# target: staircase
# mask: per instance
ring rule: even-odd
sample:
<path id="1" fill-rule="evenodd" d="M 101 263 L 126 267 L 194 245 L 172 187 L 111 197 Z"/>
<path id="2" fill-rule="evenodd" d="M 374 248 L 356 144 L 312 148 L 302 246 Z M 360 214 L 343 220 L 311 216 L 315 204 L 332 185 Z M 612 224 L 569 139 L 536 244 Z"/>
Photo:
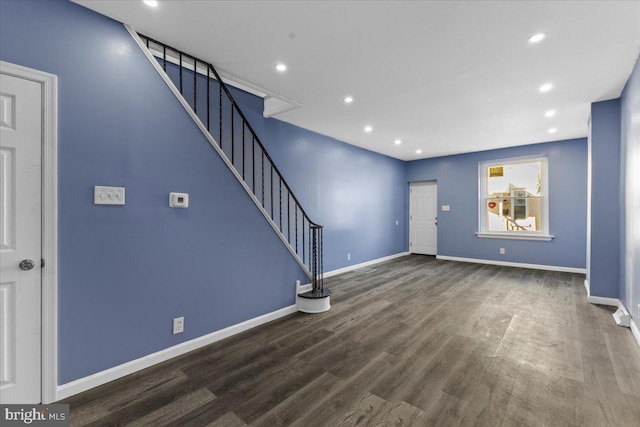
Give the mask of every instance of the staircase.
<path id="1" fill-rule="evenodd" d="M 217 152 L 243 186 L 251 198 L 311 281 L 312 287 L 310 291 L 298 294 L 298 310 L 306 312 L 315 313 L 328 310 L 330 293 L 323 285 L 323 259 L 322 226 L 312 221 L 303 208 L 264 147 L 262 143 L 213 65 L 137 32 L 128 26 L 129 32 Z"/>

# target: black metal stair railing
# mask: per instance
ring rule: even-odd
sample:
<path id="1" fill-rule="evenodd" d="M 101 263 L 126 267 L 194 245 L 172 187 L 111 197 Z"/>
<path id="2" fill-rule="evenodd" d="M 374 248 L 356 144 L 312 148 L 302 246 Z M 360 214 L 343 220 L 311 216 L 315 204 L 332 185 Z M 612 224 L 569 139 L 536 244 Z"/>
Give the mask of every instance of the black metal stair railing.
<path id="1" fill-rule="evenodd" d="M 198 117 L 220 149 L 245 183 L 283 238 L 305 267 L 312 281 L 314 295 L 325 293 L 323 285 L 322 226 L 312 221 L 305 211 L 278 169 L 228 88 L 212 64 L 176 49 L 142 34 L 138 34 L 143 43 L 155 58 L 175 85 L 196 116 Z"/>

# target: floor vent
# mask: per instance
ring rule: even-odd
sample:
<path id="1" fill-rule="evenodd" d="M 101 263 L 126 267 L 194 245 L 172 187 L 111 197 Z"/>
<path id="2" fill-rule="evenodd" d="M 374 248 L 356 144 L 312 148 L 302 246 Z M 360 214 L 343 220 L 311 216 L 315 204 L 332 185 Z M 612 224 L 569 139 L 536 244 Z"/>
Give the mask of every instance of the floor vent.
<path id="1" fill-rule="evenodd" d="M 613 317 L 615 321 L 618 326 L 626 327 L 630 327 L 630 315 L 622 305 L 621 305 L 615 313 L 613 313 Z"/>

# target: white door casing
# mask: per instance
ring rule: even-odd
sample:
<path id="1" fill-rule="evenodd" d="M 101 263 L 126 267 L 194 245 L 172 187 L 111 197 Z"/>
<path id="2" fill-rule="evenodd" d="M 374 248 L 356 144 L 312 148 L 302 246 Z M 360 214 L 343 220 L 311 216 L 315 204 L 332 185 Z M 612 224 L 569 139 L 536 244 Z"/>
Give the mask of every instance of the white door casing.
<path id="1" fill-rule="evenodd" d="M 57 79 L 55 75 L 0 60 L 0 72 L 3 80 L 0 86 L 0 92 L 5 93 L 4 77 L 9 76 L 26 81 L 31 85 L 38 86 L 40 104 L 38 110 L 41 128 L 37 138 L 40 152 L 39 166 L 41 170 L 33 191 L 41 192 L 40 207 L 41 222 L 36 226 L 40 235 L 36 250 L 45 261 L 45 266 L 41 269 L 40 258 L 34 259 L 34 269 L 26 272 L 40 274 L 41 307 L 34 303 L 31 309 L 41 314 L 42 322 L 37 326 L 41 333 L 41 353 L 36 354 L 39 364 L 36 371 L 41 378 L 37 394 L 33 399 L 37 402 L 50 403 L 58 400 L 57 373 L 57 186 Z M 5 140 L 5 130 L 14 126 L 19 129 L 22 122 L 20 116 L 20 103 L 16 103 L 16 115 L 5 115 L 6 108 L 0 116 L 5 129 L 0 130 L 0 146 L 4 149 L 4 154 L 15 152 Z M 5 251 L 0 249 L 2 268 L 0 275 L 0 283 L 15 281 L 9 276 L 17 274 L 15 265 L 7 267 L 7 277 L 5 281 Z M 15 179 L 15 191 L 19 193 L 23 189 L 17 185 L 22 173 L 22 163 L 20 158 L 17 163 L 17 168 L 10 177 Z M 5 239 L 3 235 L 0 241 L 15 239 L 17 251 L 22 251 L 21 235 L 19 228 L 13 237 Z M 0 403 L 8 403 L 10 384 L 7 393 L 0 391 Z M 3 175 L 0 186 L 11 191 L 9 180 L 5 180 Z M 14 316 L 22 313 L 5 314 L 5 307 L 0 305 L 0 316 Z M 4 204 L 1 211 L 0 227 L 7 214 Z M 5 363 L 5 357 L 0 355 L 0 362 L 9 368 L 9 362 Z M 16 200 L 16 210 L 20 211 L 21 200 Z M 22 353 L 16 355 L 15 361 L 19 361 L 24 357 Z M 1 174 L 6 174 L 3 163 Z M 14 297 L 10 296 L 4 301 L 8 302 Z M 6 123 L 15 119 L 15 124 Z M 9 102 L 13 100 L 8 92 Z M 6 260 L 7 265 L 13 263 Z M 18 339 L 22 340 L 22 336 L 18 335 Z M 16 228 L 20 227 L 16 221 Z"/>
<path id="2" fill-rule="evenodd" d="M 41 241 L 42 208 L 41 204 L 42 89 L 39 83 L 9 75 L 0 74 L 0 181 L 0 251 L 1 265 L 0 296 L 0 403 L 39 403 L 41 399 Z"/>
<path id="3" fill-rule="evenodd" d="M 430 255 L 437 255 L 437 182 L 417 182 L 410 185 L 410 253 Z"/>

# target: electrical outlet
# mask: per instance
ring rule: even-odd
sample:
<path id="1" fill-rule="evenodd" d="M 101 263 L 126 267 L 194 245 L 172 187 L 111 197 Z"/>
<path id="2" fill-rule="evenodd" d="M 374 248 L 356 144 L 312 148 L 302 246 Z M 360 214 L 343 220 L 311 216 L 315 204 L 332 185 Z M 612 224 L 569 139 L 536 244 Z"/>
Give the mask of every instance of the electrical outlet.
<path id="1" fill-rule="evenodd" d="M 173 335 L 178 334 L 183 332 L 184 330 L 184 317 L 173 318 Z"/>
<path id="2" fill-rule="evenodd" d="M 506 252 L 505 248 L 500 248 L 499 253 L 502 255 L 504 255 Z"/>
<path id="3" fill-rule="evenodd" d="M 396 227 L 397 226 L 399 225 L 399 221 L 397 219 L 395 222 Z"/>
<path id="4" fill-rule="evenodd" d="M 351 259 L 351 255 L 349 252 L 347 255 L 347 260 L 349 261 Z"/>

